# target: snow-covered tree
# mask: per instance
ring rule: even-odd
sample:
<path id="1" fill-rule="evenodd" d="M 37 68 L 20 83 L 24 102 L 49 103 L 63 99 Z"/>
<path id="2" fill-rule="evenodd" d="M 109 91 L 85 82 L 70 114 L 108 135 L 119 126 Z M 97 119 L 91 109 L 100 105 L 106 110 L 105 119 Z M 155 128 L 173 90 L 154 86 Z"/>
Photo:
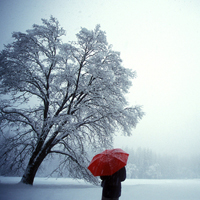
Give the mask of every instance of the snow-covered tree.
<path id="1" fill-rule="evenodd" d="M 104 149 L 112 146 L 113 137 L 117 128 L 126 135 L 131 135 L 131 131 L 136 125 L 143 115 L 140 106 L 128 107 L 125 95 L 128 91 L 135 76 L 134 72 L 122 66 L 122 61 L 118 52 L 113 51 L 111 46 L 107 42 L 105 32 L 101 31 L 98 24 L 93 31 L 82 27 L 77 36 L 77 42 L 63 43 L 61 39 L 65 35 L 65 31 L 61 28 L 57 19 L 51 16 L 50 20 L 42 19 L 42 25 L 33 25 L 32 29 L 26 31 L 26 33 L 16 32 L 13 33 L 13 43 L 6 45 L 0 54 L 0 130 L 1 134 L 0 161 L 1 166 L 9 170 L 18 170 L 25 169 L 21 182 L 27 184 L 33 184 L 34 178 L 38 169 L 45 158 L 51 154 L 59 154 L 63 156 L 58 165 L 58 169 L 63 169 L 67 168 L 71 176 L 75 178 L 81 178 L 91 182 L 96 180 L 87 169 L 89 162 L 87 151 Z"/>
<path id="2" fill-rule="evenodd" d="M 127 179 L 128 178 L 130 179 L 137 178 L 139 177 L 137 175 L 139 170 L 138 169 L 136 165 L 132 163 L 129 163 L 126 168 Z"/>
<path id="3" fill-rule="evenodd" d="M 147 178 L 152 179 L 158 179 L 162 177 L 160 170 L 160 168 L 159 164 L 155 163 L 157 164 L 154 164 L 148 167 L 148 168 L 146 172 Z"/>

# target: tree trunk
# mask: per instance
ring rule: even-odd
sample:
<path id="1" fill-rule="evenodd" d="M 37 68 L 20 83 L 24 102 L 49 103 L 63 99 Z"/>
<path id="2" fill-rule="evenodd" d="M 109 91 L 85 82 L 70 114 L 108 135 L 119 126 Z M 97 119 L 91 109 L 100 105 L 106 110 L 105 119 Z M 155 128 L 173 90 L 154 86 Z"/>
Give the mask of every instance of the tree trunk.
<path id="1" fill-rule="evenodd" d="M 32 157 L 30 159 L 26 169 L 22 178 L 20 182 L 25 184 L 32 185 L 33 185 L 34 179 L 38 169 L 43 161 L 47 154 L 43 153 L 42 153 L 38 155 L 36 159 L 34 159 L 35 157 L 33 154 Z"/>

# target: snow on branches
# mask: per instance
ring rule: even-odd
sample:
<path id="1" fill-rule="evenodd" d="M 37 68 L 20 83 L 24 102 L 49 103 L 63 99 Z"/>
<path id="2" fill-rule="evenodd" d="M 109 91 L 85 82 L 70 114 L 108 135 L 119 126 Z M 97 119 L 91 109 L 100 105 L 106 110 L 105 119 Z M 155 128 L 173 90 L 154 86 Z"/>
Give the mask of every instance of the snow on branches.
<path id="1" fill-rule="evenodd" d="M 68 43 L 63 43 L 61 38 L 66 34 L 56 18 L 52 17 L 48 20 L 42 19 L 42 25 L 35 25 L 25 33 L 17 32 L 13 33 L 14 42 L 6 46 L 0 53 L 0 93 L 1 97 L 0 106 L 0 119 L 1 133 L 4 139 L 0 147 L 0 166 L 12 166 L 12 170 L 17 169 L 21 166 L 27 165 L 22 181 L 28 184 L 32 184 L 36 173 L 40 165 L 47 155 L 57 153 L 63 156 L 60 163 L 67 166 L 73 177 L 83 178 L 89 181 L 94 181 L 93 177 L 87 170 L 88 158 L 87 149 L 91 148 L 98 149 L 106 148 L 112 146 L 112 139 L 117 127 L 123 130 L 125 135 L 130 135 L 132 129 L 138 122 L 142 118 L 143 114 L 139 106 L 129 108 L 124 95 L 128 92 L 135 74 L 129 69 L 123 67 L 119 52 L 113 51 L 111 45 L 108 44 L 105 32 L 100 30 L 100 25 L 97 25 L 94 30 L 89 30 L 83 27 L 77 35 L 77 41 Z"/>

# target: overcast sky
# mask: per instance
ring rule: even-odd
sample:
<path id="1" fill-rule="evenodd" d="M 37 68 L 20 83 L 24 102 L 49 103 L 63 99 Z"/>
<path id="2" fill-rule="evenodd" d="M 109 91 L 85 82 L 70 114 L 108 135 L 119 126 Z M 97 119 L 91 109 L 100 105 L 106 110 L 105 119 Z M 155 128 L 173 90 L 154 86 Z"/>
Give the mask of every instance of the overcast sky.
<path id="1" fill-rule="evenodd" d="M 146 114 L 134 131 L 131 137 L 116 136 L 115 141 L 115 147 L 122 147 L 128 146 L 136 149 L 137 147 L 148 148 L 161 153 L 193 154 L 200 153 L 200 0 L 33 0 L 0 0 L 0 49 L 3 49 L 3 45 L 11 42 L 11 33 L 14 31 L 24 31 L 31 28 L 33 24 L 41 24 L 41 18 L 49 19 L 50 15 L 56 17 L 67 32 L 66 41 L 75 40 L 75 34 L 83 27 L 93 30 L 96 24 L 100 24 L 102 30 L 106 31 L 108 43 L 113 44 L 113 49 L 120 52 L 125 67 L 131 68 L 137 72 L 137 78 L 133 80 L 133 85 L 128 96 L 131 105 L 143 105 L 143 109 Z"/>

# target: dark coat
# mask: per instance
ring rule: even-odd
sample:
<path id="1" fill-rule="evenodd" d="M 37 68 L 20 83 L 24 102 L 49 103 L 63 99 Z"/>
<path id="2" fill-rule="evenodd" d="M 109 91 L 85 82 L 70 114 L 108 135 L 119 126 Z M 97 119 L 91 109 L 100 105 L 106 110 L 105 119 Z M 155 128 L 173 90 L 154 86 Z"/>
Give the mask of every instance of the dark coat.
<path id="1" fill-rule="evenodd" d="M 122 168 L 111 176 L 102 176 L 100 177 L 102 181 L 103 192 L 103 196 L 107 198 L 119 198 L 121 195 L 121 182 L 125 180 L 126 178 L 126 170 L 124 166 L 123 168 Z"/>

